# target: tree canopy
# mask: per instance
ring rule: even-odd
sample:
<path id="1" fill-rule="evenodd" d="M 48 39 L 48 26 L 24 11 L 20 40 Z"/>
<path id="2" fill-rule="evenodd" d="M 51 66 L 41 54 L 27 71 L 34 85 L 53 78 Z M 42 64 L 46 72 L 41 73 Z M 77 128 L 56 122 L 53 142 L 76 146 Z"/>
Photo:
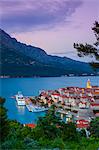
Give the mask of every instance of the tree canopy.
<path id="1" fill-rule="evenodd" d="M 9 122 L 7 116 L 7 109 L 4 107 L 5 99 L 0 97 L 0 141 L 4 141 L 4 140 L 8 134 L 9 132 Z"/>
<path id="2" fill-rule="evenodd" d="M 95 21 L 94 26 L 93 25 L 92 29 L 95 35 L 96 39 L 95 43 L 92 44 L 92 45 L 85 43 L 86 44 L 78 43 L 74 43 L 74 47 L 77 51 L 78 52 L 78 56 L 81 57 L 88 56 L 93 57 L 98 61 L 96 62 L 91 61 L 93 62 L 90 64 L 96 68 L 99 68 L 99 62 L 98 64 L 99 58 L 99 25 L 98 21 Z"/>
<path id="3" fill-rule="evenodd" d="M 99 117 L 95 118 L 95 119 L 91 121 L 90 126 L 91 137 L 92 136 L 96 138 L 99 138 Z"/>
<path id="4" fill-rule="evenodd" d="M 2 134 L 1 137 L 3 139 L 1 143 L 0 144 L 0 149 L 5 150 L 24 149 L 28 150 L 37 149 L 54 149 L 54 148 L 62 150 L 63 149 L 73 149 L 77 150 L 81 149 L 82 150 L 86 149 L 89 150 L 93 149 L 98 149 L 99 145 L 99 134 L 98 130 L 99 118 L 91 122 L 91 127 L 90 129 L 92 137 L 86 138 L 85 135 L 81 134 L 78 133 L 76 129 L 75 124 L 71 122 L 67 123 L 67 124 L 61 120 L 56 112 L 56 108 L 54 104 L 49 110 L 47 114 L 39 119 L 37 124 L 35 128 L 30 128 L 26 126 L 25 127 L 21 124 L 18 122 L 14 120 L 8 120 L 7 117 L 7 112 L 4 106 L 5 99 L 4 98 L 0 98 L 0 118 L 2 122 L 0 125 L 0 134 Z"/>

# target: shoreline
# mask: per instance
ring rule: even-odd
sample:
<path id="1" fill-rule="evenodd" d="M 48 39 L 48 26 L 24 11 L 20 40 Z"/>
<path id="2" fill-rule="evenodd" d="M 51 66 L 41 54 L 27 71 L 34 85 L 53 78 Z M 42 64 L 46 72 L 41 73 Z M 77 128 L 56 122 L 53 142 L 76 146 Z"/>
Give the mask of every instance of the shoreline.
<path id="1" fill-rule="evenodd" d="M 99 74 L 95 74 L 91 75 L 92 74 L 88 75 L 71 75 L 57 76 L 0 76 L 0 79 L 15 78 L 51 78 L 54 77 L 52 78 L 56 77 L 54 78 L 59 77 L 82 77 L 95 76 L 99 76 Z"/>

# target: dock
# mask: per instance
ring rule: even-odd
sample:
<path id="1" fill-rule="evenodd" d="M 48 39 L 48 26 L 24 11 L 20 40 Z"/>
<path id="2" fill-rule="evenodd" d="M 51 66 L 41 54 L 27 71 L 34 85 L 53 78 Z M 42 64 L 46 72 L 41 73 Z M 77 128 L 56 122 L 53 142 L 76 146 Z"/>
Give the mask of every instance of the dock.
<path id="1" fill-rule="evenodd" d="M 26 104 L 27 109 L 31 112 L 32 112 L 33 108 L 32 109 L 31 105 Z"/>

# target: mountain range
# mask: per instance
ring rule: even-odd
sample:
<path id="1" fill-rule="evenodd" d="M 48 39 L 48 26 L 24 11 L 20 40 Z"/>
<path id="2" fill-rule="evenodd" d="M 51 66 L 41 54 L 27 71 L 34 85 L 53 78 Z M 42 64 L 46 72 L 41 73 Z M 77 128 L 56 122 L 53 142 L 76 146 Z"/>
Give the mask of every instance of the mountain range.
<path id="1" fill-rule="evenodd" d="M 11 37 L 11 36 L 1 29 L 0 30 L 0 55 L 1 53 L 0 62 L 0 76 L 20 77 L 30 77 L 39 76 L 43 77 L 58 76 L 74 74 L 75 75 L 90 74 L 95 73 L 89 64 L 84 62 L 76 61 L 66 57 L 53 56 L 49 55 L 42 49 L 34 46 L 28 45 L 22 43 L 17 41 L 16 39 Z"/>

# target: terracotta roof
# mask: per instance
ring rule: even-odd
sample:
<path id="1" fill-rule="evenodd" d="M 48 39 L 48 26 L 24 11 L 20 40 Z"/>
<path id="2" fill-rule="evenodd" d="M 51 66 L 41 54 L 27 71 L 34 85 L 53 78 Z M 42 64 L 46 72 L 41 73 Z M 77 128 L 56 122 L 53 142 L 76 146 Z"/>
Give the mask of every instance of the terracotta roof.
<path id="1" fill-rule="evenodd" d="M 56 93 L 51 94 L 55 96 L 60 96 L 60 94 Z"/>
<path id="2" fill-rule="evenodd" d="M 31 128 L 35 128 L 36 126 L 36 124 L 29 123 L 31 124 L 25 124 L 25 126 L 27 126 Z"/>
<path id="3" fill-rule="evenodd" d="M 77 120 L 76 123 L 77 128 L 85 128 L 89 127 L 89 121 L 85 120 Z"/>
<path id="4" fill-rule="evenodd" d="M 99 103 L 92 103 L 91 106 L 99 106 Z"/>
<path id="5" fill-rule="evenodd" d="M 77 128 L 88 128 L 90 126 L 87 124 L 77 124 Z"/>
<path id="6" fill-rule="evenodd" d="M 94 91 L 94 95 L 99 95 L 99 90 L 95 92 Z"/>
<path id="7" fill-rule="evenodd" d="M 99 112 L 95 113 L 95 116 L 98 117 L 99 117 Z"/>
<path id="8" fill-rule="evenodd" d="M 81 96 L 81 98 L 85 99 L 89 97 L 87 96 Z"/>

